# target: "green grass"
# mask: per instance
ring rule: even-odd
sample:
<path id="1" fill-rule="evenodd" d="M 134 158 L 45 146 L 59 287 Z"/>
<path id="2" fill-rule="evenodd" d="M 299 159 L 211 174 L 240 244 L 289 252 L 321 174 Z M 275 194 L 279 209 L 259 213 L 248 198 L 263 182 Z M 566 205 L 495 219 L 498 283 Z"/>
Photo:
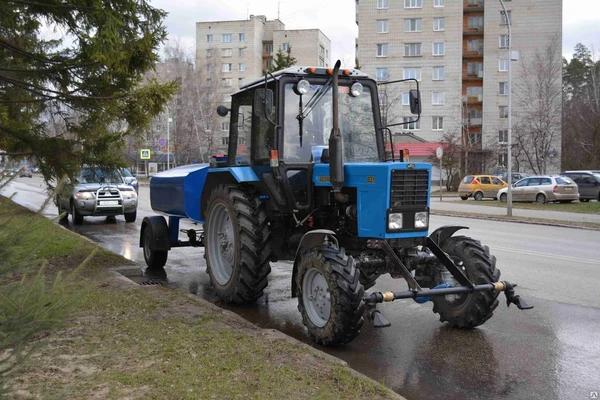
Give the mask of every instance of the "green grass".
<path id="1" fill-rule="evenodd" d="M 538 210 L 549 211 L 560 211 L 581 213 L 596 214 L 600 213 L 600 202 L 596 201 L 584 202 L 577 201 L 572 203 L 551 203 L 543 204 L 531 203 L 513 202 L 513 208 Z M 475 201 L 470 199 L 465 202 L 466 204 L 480 206 L 490 206 L 506 208 L 507 207 L 506 203 L 492 200 Z"/>
<path id="2" fill-rule="evenodd" d="M 325 359 L 308 349 L 223 313 L 216 307 L 202 303 L 181 291 L 165 287 L 146 287 L 135 285 L 109 271 L 111 267 L 127 264 L 126 260 L 104 250 L 47 219 L 0 197 L 0 238 L 8 240 L 3 262 L 11 270 L 1 275 L 0 290 L 14 278 L 35 271 L 43 262 L 49 266 L 44 270 L 50 279 L 59 271 L 64 275 L 59 292 L 68 298 L 77 297 L 60 327 L 40 333 L 31 341 L 37 345 L 31 355 L 11 371 L 7 381 L 8 398 L 36 398 L 53 399 L 76 398 L 187 399 L 205 398 L 225 399 L 248 398 L 252 399 L 291 398 L 363 398 L 386 399 L 395 397 L 390 391 L 359 376 L 355 376 L 348 368 Z M 11 238 L 18 233 L 18 241 Z"/>

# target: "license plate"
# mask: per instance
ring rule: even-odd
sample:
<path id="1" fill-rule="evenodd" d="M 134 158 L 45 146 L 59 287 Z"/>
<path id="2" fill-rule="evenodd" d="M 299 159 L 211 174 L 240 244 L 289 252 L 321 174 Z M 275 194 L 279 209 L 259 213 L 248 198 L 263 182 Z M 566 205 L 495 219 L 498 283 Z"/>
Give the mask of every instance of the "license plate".
<path id="1" fill-rule="evenodd" d="M 117 205 L 119 204 L 118 200 L 105 200 L 103 201 L 99 201 L 99 205 Z"/>
<path id="2" fill-rule="evenodd" d="M 565 187 L 564 190 L 567 191 L 571 191 L 574 189 L 571 187 Z"/>

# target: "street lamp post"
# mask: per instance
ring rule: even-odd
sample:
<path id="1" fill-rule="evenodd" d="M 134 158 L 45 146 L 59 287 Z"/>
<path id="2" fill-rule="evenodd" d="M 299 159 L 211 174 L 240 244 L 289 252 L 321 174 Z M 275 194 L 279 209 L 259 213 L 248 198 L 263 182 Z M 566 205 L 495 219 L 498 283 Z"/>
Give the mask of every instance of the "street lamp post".
<path id="1" fill-rule="evenodd" d="M 512 66 L 511 68 L 512 60 L 512 48 L 511 25 L 510 15 L 508 13 L 505 7 L 503 0 L 499 0 L 506 20 L 508 32 L 508 60 L 507 58 L 508 66 L 508 118 L 507 141 L 507 162 L 508 166 L 507 171 L 507 182 L 508 186 L 507 191 L 507 216 L 512 217 Z"/>
<path id="2" fill-rule="evenodd" d="M 171 119 L 169 116 L 169 109 L 167 105 L 166 109 L 167 113 L 167 169 L 170 169 L 170 125 Z"/>

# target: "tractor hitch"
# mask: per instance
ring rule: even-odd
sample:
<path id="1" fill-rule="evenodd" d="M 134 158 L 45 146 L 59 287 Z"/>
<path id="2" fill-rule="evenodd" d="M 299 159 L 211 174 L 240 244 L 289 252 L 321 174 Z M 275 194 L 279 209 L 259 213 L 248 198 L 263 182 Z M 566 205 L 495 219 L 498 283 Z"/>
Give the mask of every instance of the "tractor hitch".
<path id="1" fill-rule="evenodd" d="M 422 304 L 435 296 L 442 296 L 454 294 L 461 294 L 487 291 L 504 292 L 508 306 L 515 304 L 520 310 L 526 310 L 534 308 L 526 302 L 518 295 L 516 295 L 514 289 L 518 285 L 505 281 L 500 281 L 494 283 L 475 285 L 471 287 L 464 286 L 448 287 L 441 285 L 432 289 L 411 290 L 396 292 L 386 291 L 388 292 L 373 292 L 363 298 L 366 304 L 374 310 L 369 314 L 375 327 L 384 327 L 392 325 L 375 309 L 376 303 L 390 302 L 399 299 L 412 299 Z"/>

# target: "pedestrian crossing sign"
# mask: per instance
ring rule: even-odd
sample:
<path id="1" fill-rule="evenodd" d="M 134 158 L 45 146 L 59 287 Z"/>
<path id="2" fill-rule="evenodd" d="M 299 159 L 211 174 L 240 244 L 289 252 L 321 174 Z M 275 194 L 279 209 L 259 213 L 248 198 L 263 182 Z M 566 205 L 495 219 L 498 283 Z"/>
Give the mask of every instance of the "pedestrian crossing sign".
<path id="1" fill-rule="evenodd" d="M 141 149 L 140 152 L 140 159 L 145 160 L 147 160 L 151 158 L 151 156 L 150 149 Z"/>

